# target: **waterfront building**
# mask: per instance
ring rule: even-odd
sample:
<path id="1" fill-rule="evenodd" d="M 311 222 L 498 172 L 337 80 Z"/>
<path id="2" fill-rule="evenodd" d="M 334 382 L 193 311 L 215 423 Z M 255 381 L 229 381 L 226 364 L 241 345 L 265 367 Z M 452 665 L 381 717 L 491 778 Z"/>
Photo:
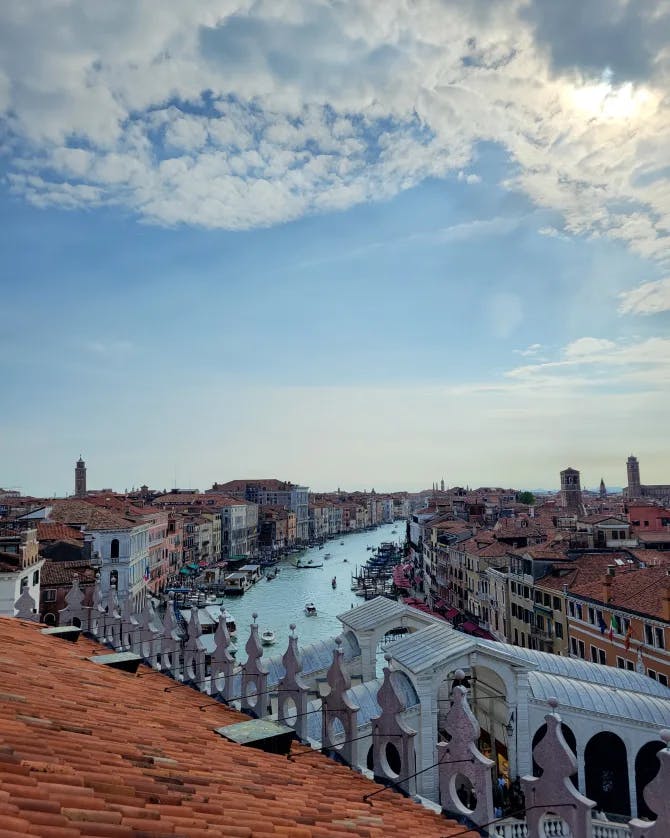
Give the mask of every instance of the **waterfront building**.
<path id="1" fill-rule="evenodd" d="M 215 483 L 208 492 L 222 492 L 235 498 L 245 500 L 260 506 L 284 506 L 296 514 L 297 540 L 301 543 L 307 543 L 309 539 L 309 509 L 308 502 L 309 488 L 288 482 L 275 479 L 250 479 L 248 480 L 233 480 L 223 484 Z"/>
<path id="2" fill-rule="evenodd" d="M 14 529 L 0 530 L 0 615 L 13 617 L 15 612 L 14 605 L 25 589 L 35 602 L 39 604 L 41 575 L 44 560 L 40 557 L 37 531 L 34 527 L 19 532 Z"/>

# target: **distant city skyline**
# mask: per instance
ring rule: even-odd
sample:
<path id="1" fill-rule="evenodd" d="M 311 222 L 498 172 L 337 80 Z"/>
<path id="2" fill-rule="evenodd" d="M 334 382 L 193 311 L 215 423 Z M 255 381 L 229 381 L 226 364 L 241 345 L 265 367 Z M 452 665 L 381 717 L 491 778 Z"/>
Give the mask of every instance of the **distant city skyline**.
<path id="1" fill-rule="evenodd" d="M 625 483 L 625 458 L 634 451 L 648 483 L 670 481 L 667 418 L 670 414 L 670 100 L 670 65 L 664 57 L 668 12 L 655 4 L 584 4 L 510 0 L 489 4 L 426 0 L 403 4 L 356 0 L 344 4 L 211 2 L 97 5 L 75 0 L 66 4 L 4 4 L 0 10 L 0 234 L 2 245 L 0 360 L 4 396 L 0 419 L 0 483 L 23 486 L 38 494 L 71 491 L 71 465 L 81 451 L 90 466 L 89 485 L 121 488 L 136 483 L 198 485 L 244 475 L 291 476 L 322 490 L 339 485 L 419 488 L 435 473 L 454 483 L 553 486 L 567 464 L 580 469 L 585 485 Z"/>

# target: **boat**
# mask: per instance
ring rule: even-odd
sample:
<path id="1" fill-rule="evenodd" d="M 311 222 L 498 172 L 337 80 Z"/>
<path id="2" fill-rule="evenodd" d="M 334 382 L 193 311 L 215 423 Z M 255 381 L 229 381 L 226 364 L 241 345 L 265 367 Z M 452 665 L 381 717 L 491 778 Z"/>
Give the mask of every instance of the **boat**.
<path id="1" fill-rule="evenodd" d="M 340 541 L 340 545 L 342 546 L 344 545 L 344 541 Z"/>
<path id="2" fill-rule="evenodd" d="M 261 635 L 261 639 L 262 645 L 266 646 L 273 645 L 276 641 L 276 636 L 273 630 L 264 630 Z"/>
<path id="3" fill-rule="evenodd" d="M 319 550 L 323 550 L 325 546 L 324 544 L 320 544 L 318 548 Z"/>
<path id="4" fill-rule="evenodd" d="M 214 594 L 210 594 L 206 596 L 206 604 L 216 604 L 217 600 L 217 596 Z"/>
<path id="5" fill-rule="evenodd" d="M 333 589 L 336 589 L 337 585 L 337 582 L 336 577 L 333 577 L 331 583 Z"/>
<path id="6" fill-rule="evenodd" d="M 323 562 L 319 563 L 311 559 L 305 562 L 298 558 L 294 566 L 297 568 L 301 568 L 305 569 L 310 568 L 323 568 Z"/>
<path id="7" fill-rule="evenodd" d="M 312 602 L 305 603 L 305 614 L 308 616 L 317 616 L 317 610 L 315 606 Z"/>
<path id="8" fill-rule="evenodd" d="M 232 615 L 225 608 L 221 608 L 221 614 L 224 616 L 227 630 L 231 636 L 236 634 L 236 624 L 234 619 Z"/>
<path id="9" fill-rule="evenodd" d="M 344 563 L 347 563 L 348 561 L 347 557 L 346 559 L 345 557 L 343 560 Z"/>
<path id="10" fill-rule="evenodd" d="M 326 560 L 332 558 L 332 554 L 330 553 L 326 553 L 323 558 Z"/>

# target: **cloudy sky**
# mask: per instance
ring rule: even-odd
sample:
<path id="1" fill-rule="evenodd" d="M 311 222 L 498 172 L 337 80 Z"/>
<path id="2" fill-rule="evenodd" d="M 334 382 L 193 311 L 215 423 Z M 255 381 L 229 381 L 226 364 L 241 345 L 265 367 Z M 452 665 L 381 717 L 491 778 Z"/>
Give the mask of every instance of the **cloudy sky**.
<path id="1" fill-rule="evenodd" d="M 341 0 L 135 0 L 6 0 L 0 7 L 0 234 L 2 242 L 0 484 L 43 494 L 71 491 L 73 462 L 83 453 L 92 487 L 200 486 L 236 477 L 275 475 L 318 488 L 424 488 L 443 476 L 447 483 L 554 487 L 563 466 L 579 467 L 586 485 L 623 485 L 628 453 L 640 457 L 643 482 L 670 482 L 670 3 L 617 0 Z"/>

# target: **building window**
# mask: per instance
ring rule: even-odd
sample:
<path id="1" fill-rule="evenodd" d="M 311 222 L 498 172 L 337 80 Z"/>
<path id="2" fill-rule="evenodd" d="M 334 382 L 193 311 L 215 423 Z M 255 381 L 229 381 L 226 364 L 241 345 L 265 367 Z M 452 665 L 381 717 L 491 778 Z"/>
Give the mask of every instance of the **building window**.
<path id="1" fill-rule="evenodd" d="M 579 652 L 579 656 L 580 658 L 585 659 L 585 645 L 584 641 L 580 640 L 578 642 Z"/>
<path id="2" fill-rule="evenodd" d="M 544 606 L 549 607 L 551 607 L 551 596 L 548 594 L 544 594 L 543 598 Z"/>
<path id="3" fill-rule="evenodd" d="M 32 585 L 34 586 L 39 584 L 39 570 L 35 570 L 33 573 L 32 581 Z"/>
<path id="4" fill-rule="evenodd" d="M 598 662 L 602 665 L 607 665 L 607 658 L 605 650 L 599 649 L 598 652 L 599 656 L 599 660 Z"/>
<path id="5" fill-rule="evenodd" d="M 657 678 L 658 682 L 667 687 L 668 685 L 668 681 L 667 676 L 659 672 Z"/>
<path id="6" fill-rule="evenodd" d="M 574 637 L 570 639 L 571 652 L 576 656 L 577 656 L 578 652 L 577 641 Z"/>
<path id="7" fill-rule="evenodd" d="M 48 589 L 43 592 L 43 597 L 45 602 L 54 602 L 56 599 L 56 589 Z"/>
<path id="8" fill-rule="evenodd" d="M 655 627 L 654 631 L 655 635 L 655 645 L 657 648 L 664 649 L 664 632 L 663 628 L 659 627 Z"/>
<path id="9" fill-rule="evenodd" d="M 559 597 L 554 596 L 553 599 L 553 609 L 556 611 L 561 611 L 562 609 L 561 605 L 561 601 Z"/>
<path id="10" fill-rule="evenodd" d="M 28 588 L 28 577 L 26 576 L 21 579 L 20 584 L 20 591 L 23 592 L 23 591 L 27 586 Z"/>
<path id="11" fill-rule="evenodd" d="M 595 663 L 598 663 L 598 651 L 599 651 L 595 646 L 591 645 L 590 647 L 591 661 Z"/>
<path id="12" fill-rule="evenodd" d="M 119 540 L 115 538 L 111 540 L 110 553 L 110 559 L 119 559 Z"/>
<path id="13" fill-rule="evenodd" d="M 583 620 L 583 616 L 582 605 L 580 604 L 576 604 L 576 616 L 579 620 Z"/>
<path id="14" fill-rule="evenodd" d="M 568 605 L 568 610 L 569 614 L 571 617 L 575 617 L 575 606 L 574 602 L 570 601 Z"/>
<path id="15" fill-rule="evenodd" d="M 617 662 L 617 668 L 622 669 L 624 669 L 625 665 L 625 660 L 621 657 L 617 656 L 616 660 Z"/>
<path id="16" fill-rule="evenodd" d="M 634 665 L 632 661 L 628 660 L 626 662 L 626 669 L 630 671 L 633 671 L 634 669 Z"/>
<path id="17" fill-rule="evenodd" d="M 655 670 L 649 669 L 647 671 L 648 677 L 652 678 L 652 679 L 656 680 L 657 674 Z"/>
<path id="18" fill-rule="evenodd" d="M 558 622 L 555 622 L 555 634 L 557 639 L 563 639 L 563 627 L 562 623 Z"/>

